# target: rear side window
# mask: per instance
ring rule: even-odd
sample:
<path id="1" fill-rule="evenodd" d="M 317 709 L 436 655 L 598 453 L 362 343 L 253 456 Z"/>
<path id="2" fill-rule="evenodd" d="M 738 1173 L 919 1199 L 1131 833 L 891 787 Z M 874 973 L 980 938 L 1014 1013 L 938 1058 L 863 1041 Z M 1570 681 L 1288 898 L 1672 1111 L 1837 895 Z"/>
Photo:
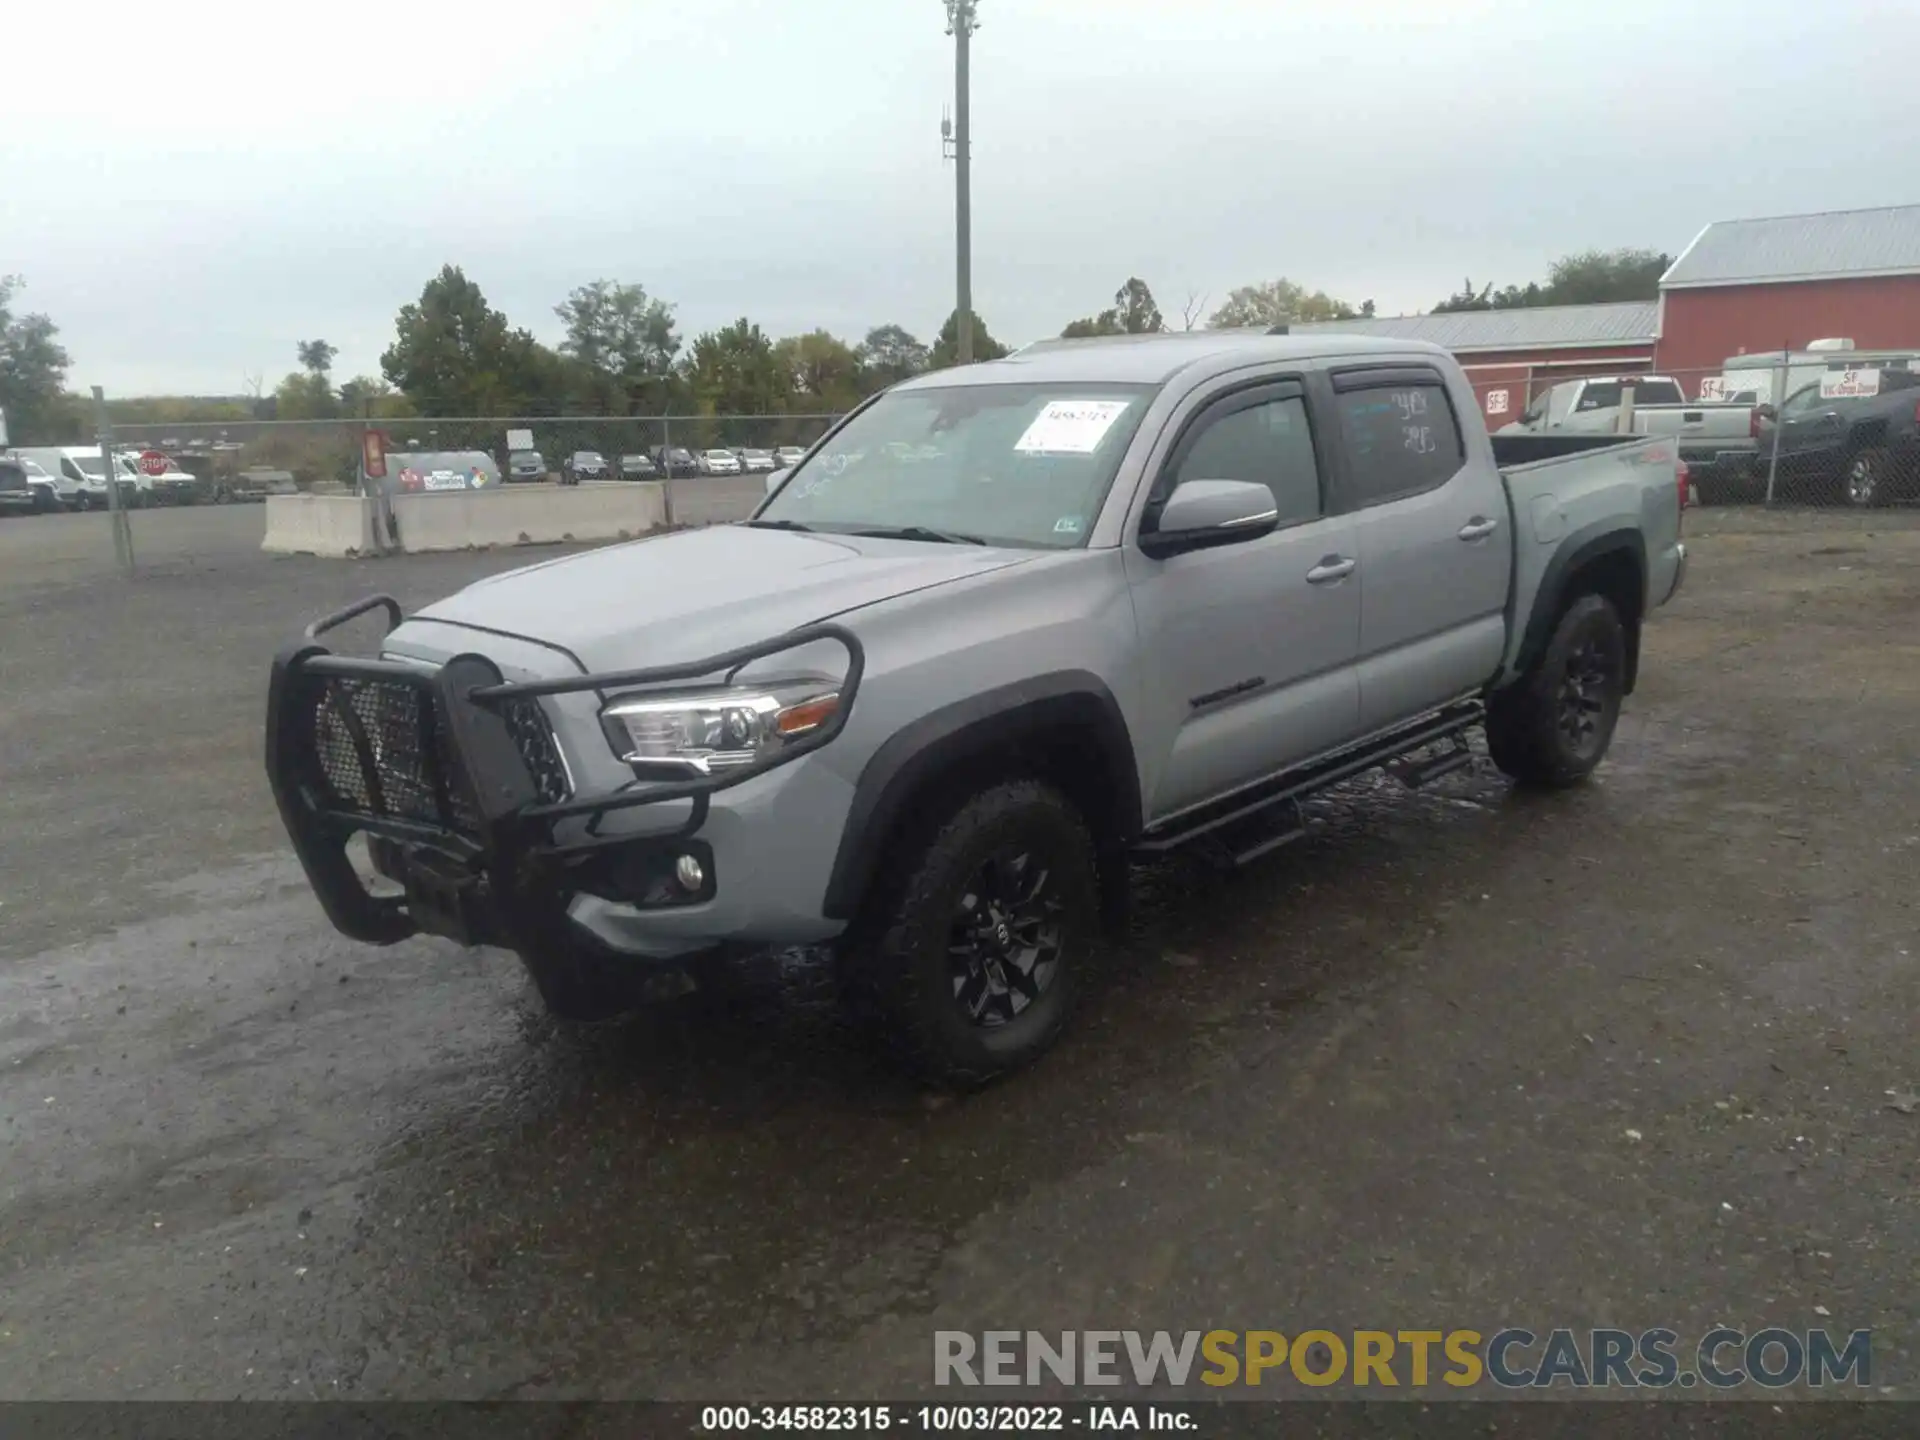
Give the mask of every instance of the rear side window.
<path id="1" fill-rule="evenodd" d="M 1465 455 L 1461 433 L 1445 390 L 1436 378 L 1432 383 L 1397 383 L 1376 388 L 1348 389 L 1336 395 L 1356 505 L 1365 506 L 1430 489 L 1446 482 L 1461 468 Z"/>
<path id="2" fill-rule="evenodd" d="M 1322 512 L 1319 478 L 1305 404 L 1300 397 L 1271 399 L 1231 410 L 1207 422 L 1181 459 L 1174 480 L 1175 485 L 1191 480 L 1235 480 L 1263 484 L 1272 492 L 1281 525 L 1317 518 Z"/>

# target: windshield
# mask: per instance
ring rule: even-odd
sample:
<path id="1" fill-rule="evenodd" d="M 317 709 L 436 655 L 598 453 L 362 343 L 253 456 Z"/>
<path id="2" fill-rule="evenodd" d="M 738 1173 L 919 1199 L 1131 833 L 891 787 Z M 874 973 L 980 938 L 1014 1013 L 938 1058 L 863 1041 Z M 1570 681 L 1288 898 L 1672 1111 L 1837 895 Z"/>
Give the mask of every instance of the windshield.
<path id="1" fill-rule="evenodd" d="M 1803 413 L 1817 407 L 1821 402 L 1820 387 L 1817 383 L 1802 388 L 1790 395 L 1781 408 L 1781 414 L 1788 415 Z"/>
<path id="2" fill-rule="evenodd" d="M 33 460 L 22 457 L 15 461 L 29 477 L 46 479 L 51 478 L 46 471 Z"/>
<path id="3" fill-rule="evenodd" d="M 873 528 L 923 528 L 1021 546 L 1070 549 L 1083 543 L 1149 401 L 1151 387 L 1136 385 L 1026 384 L 929 388 L 890 392 L 851 420 L 795 471 L 758 518 L 762 523 L 779 520 L 819 530 L 850 532 Z"/>
<path id="4" fill-rule="evenodd" d="M 1638 380 L 1635 385 L 1635 406 L 1684 403 L 1684 398 L 1677 383 L 1668 379 L 1656 379 L 1649 377 Z M 1618 407 L 1622 402 L 1622 383 L 1617 380 L 1589 382 L 1583 390 L 1575 409 L 1579 411 Z"/>
<path id="5" fill-rule="evenodd" d="M 602 457 L 596 452 L 577 452 L 574 458 L 577 463 L 603 463 Z"/>

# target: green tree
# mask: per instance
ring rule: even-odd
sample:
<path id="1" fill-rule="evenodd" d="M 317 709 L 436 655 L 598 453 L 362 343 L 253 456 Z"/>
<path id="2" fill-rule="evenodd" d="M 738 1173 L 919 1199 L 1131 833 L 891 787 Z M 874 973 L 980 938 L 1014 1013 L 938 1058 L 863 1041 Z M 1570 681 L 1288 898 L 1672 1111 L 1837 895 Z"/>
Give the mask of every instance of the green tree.
<path id="1" fill-rule="evenodd" d="M 338 353 L 338 348 L 323 340 L 298 341 L 297 352 L 300 365 L 311 374 L 326 379 L 330 373 L 333 361 Z"/>
<path id="2" fill-rule="evenodd" d="M 929 348 L 898 324 L 871 328 L 856 353 L 864 372 L 866 389 L 873 390 L 885 388 L 925 371 L 931 363 Z"/>
<path id="3" fill-rule="evenodd" d="M 1541 304 L 1581 304 L 1656 300 L 1659 295 L 1659 279 L 1671 265 L 1671 257 L 1665 253 L 1641 249 L 1626 248 L 1607 251 L 1589 250 L 1562 257 L 1551 265 Z"/>
<path id="4" fill-rule="evenodd" d="M 1084 338 L 1107 335 L 1157 333 L 1166 330 L 1164 319 L 1148 285 L 1137 277 L 1130 277 L 1114 295 L 1112 306 L 1095 315 L 1070 322 L 1062 331 L 1062 338 Z"/>
<path id="5" fill-rule="evenodd" d="M 46 436 L 65 428 L 62 393 L 70 356 L 56 340 L 57 328 L 46 315 L 38 313 L 14 314 L 13 299 L 24 283 L 18 276 L 0 276 L 0 409 L 5 411 L 10 439 L 16 444 Z"/>
<path id="6" fill-rule="evenodd" d="M 458 266 L 448 264 L 423 289 L 419 301 L 402 306 L 395 319 L 396 342 L 381 355 L 382 374 L 424 415 L 478 415 L 511 413 L 527 399 L 521 392 L 541 369 L 537 344 L 525 330 L 514 330 Z"/>
<path id="7" fill-rule="evenodd" d="M 1235 288 L 1208 320 L 1209 328 L 1271 328 L 1279 324 L 1305 323 L 1356 318 L 1357 312 L 1350 304 L 1327 295 L 1324 291 L 1308 291 L 1302 286 L 1283 277 L 1275 280 Z"/>
<path id="8" fill-rule="evenodd" d="M 958 330 L 959 313 L 956 307 L 950 314 L 940 330 L 929 357 L 929 368 L 936 369 L 949 368 L 957 363 Z M 991 335 L 976 311 L 972 317 L 972 341 L 973 357 L 976 362 L 1000 359 L 1009 353 L 1008 348 L 996 341 Z"/>
<path id="9" fill-rule="evenodd" d="M 672 306 L 649 296 L 644 287 L 601 279 L 575 289 L 554 310 L 567 329 L 559 353 L 583 366 L 606 408 L 624 414 L 635 404 L 659 399 L 660 383 L 670 373 L 681 347 Z"/>
<path id="10" fill-rule="evenodd" d="M 382 378 L 370 376 L 357 376 L 343 383 L 338 392 L 343 413 L 350 417 L 399 418 L 411 415 L 413 411 L 405 397 L 399 394 Z"/>
<path id="11" fill-rule="evenodd" d="M 1589 250 L 1561 257 L 1550 265 L 1547 283 L 1529 282 L 1523 286 L 1510 285 L 1497 290 L 1490 284 L 1476 289 L 1469 277 L 1462 289 L 1434 306 L 1435 313 L 1480 310 L 1524 308 L 1549 305 L 1586 304 L 1658 299 L 1660 278 L 1672 262 L 1666 253 L 1625 247 L 1611 251 Z"/>
<path id="12" fill-rule="evenodd" d="M 721 330 L 702 334 L 692 344 L 685 372 L 700 412 L 713 415 L 771 415 L 786 412 L 793 389 L 792 378 L 761 328 L 744 317 Z"/>
<path id="13" fill-rule="evenodd" d="M 1107 310 L 1090 317 L 1085 317 L 1069 322 L 1061 331 L 1061 338 L 1091 338 L 1124 333 L 1116 315 L 1112 310 Z"/>
<path id="14" fill-rule="evenodd" d="M 337 418 L 341 412 L 340 404 L 325 374 L 308 371 L 295 371 L 286 375 L 274 391 L 274 417 L 283 420 L 309 420 Z"/>
<path id="15" fill-rule="evenodd" d="M 857 404 L 865 392 L 863 368 L 857 351 L 823 329 L 801 335 L 785 338 L 773 348 L 790 381 L 790 404 L 797 410 L 814 413 L 839 413 Z"/>

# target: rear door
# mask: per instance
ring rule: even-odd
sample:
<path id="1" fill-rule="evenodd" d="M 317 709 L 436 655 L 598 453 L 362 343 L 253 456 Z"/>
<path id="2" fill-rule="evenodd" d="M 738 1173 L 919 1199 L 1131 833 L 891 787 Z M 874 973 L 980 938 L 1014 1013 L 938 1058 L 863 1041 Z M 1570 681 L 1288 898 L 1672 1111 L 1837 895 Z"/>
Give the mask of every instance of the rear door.
<path id="1" fill-rule="evenodd" d="M 1332 406 L 1339 426 L 1340 504 L 1353 521 L 1360 585 L 1359 699 L 1362 731 L 1371 733 L 1475 691 L 1496 674 L 1505 646 L 1505 609 L 1512 567 L 1509 512 L 1499 473 L 1482 433 L 1466 428 L 1477 420 L 1470 392 L 1455 394 L 1437 367 L 1414 365 L 1336 370 L 1331 374 Z"/>
<path id="2" fill-rule="evenodd" d="M 1238 544 L 1157 559 L 1128 544 L 1125 556 L 1141 644 L 1142 687 L 1160 753 L 1147 798 L 1148 819 L 1161 819 L 1351 740 L 1358 719 L 1357 656 L 1360 614 L 1352 519 L 1328 514 L 1322 450 L 1301 382 L 1266 380 L 1217 392 L 1183 424 L 1154 481 L 1140 522 L 1144 527 L 1179 482 L 1196 479 L 1234 479 L 1264 484 L 1272 491 L 1281 522 L 1274 533 Z"/>

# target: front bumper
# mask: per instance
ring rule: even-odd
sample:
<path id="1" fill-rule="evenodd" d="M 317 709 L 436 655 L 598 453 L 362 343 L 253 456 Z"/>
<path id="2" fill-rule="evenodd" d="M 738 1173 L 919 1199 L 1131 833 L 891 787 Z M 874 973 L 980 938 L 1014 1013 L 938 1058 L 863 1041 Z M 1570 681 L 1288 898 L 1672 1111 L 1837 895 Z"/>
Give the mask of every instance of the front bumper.
<path id="1" fill-rule="evenodd" d="M 1672 582 L 1662 604 L 1672 600 L 1680 591 L 1684 584 L 1688 568 L 1689 556 L 1687 546 L 1682 542 L 1675 545 L 1676 560 Z"/>
<path id="2" fill-rule="evenodd" d="M 765 811 L 765 784 L 719 816 L 709 800 L 833 743 L 851 711 L 865 661 L 860 643 L 847 629 L 829 624 L 810 626 L 757 645 L 675 666 L 507 684 L 495 662 L 476 654 L 457 654 L 436 668 L 396 660 L 351 658 L 330 653 L 317 637 L 358 615 L 384 609 L 391 629 L 402 619 L 397 601 L 378 595 L 319 621 L 274 660 L 268 700 L 265 765 L 284 825 L 324 912 L 343 935 L 386 945 L 421 932 L 523 950 L 545 946 L 560 933 L 630 956 L 665 958 L 702 950 L 736 937 L 742 907 L 717 903 L 715 847 L 753 856 L 753 817 Z M 828 724 L 763 763 L 683 783 L 627 783 L 579 795 L 542 701 L 548 697 L 607 696 L 607 691 L 704 679 L 821 640 L 836 642 L 848 652 L 841 707 Z M 684 819 L 661 829 L 601 828 L 610 815 L 655 806 L 686 810 Z M 375 894 L 356 871 L 346 850 L 354 835 L 365 835 L 376 871 L 401 886 L 401 894 Z M 701 861 L 703 884 L 691 891 L 673 877 L 680 856 Z M 737 888 L 752 887 L 758 863 L 731 868 Z"/>

